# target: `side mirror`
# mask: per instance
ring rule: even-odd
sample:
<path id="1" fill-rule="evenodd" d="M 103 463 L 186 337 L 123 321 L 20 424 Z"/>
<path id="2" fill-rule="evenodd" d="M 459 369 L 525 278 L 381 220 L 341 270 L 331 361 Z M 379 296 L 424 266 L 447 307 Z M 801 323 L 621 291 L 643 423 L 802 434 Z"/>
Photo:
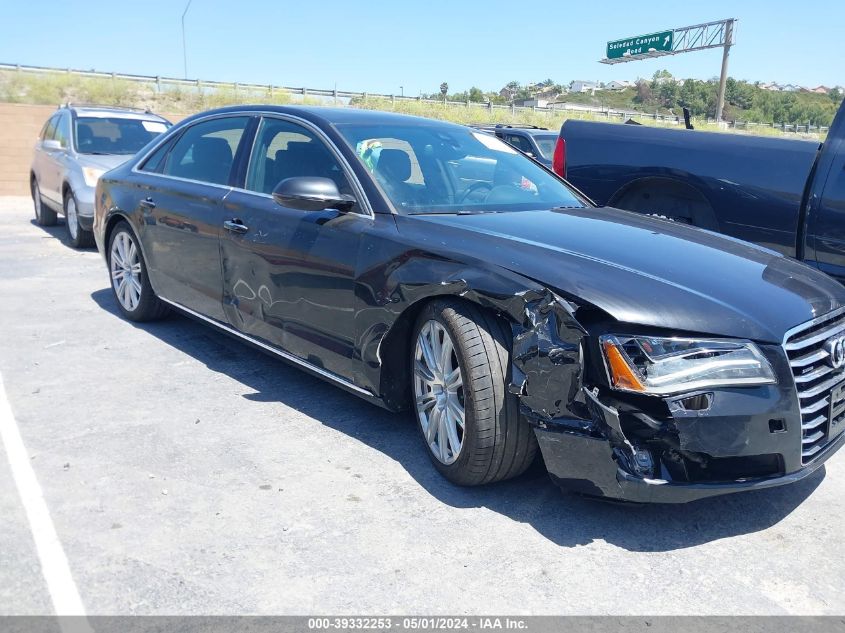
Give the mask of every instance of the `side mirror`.
<path id="1" fill-rule="evenodd" d="M 63 149 L 61 142 L 55 139 L 49 139 L 42 141 L 41 145 L 43 149 L 50 151 L 55 151 Z"/>
<path id="2" fill-rule="evenodd" d="M 356 201 L 354 197 L 340 193 L 335 182 L 331 179 L 319 177 L 293 177 L 282 180 L 275 188 L 272 193 L 273 200 L 281 206 L 306 211 L 316 211 L 333 208 L 343 211 L 348 211 Z"/>

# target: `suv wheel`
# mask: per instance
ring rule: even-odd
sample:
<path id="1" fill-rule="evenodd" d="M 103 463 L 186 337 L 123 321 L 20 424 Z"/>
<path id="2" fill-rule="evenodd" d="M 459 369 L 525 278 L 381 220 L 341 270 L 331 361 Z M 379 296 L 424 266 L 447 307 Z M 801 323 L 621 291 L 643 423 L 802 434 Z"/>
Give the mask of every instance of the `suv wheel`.
<path id="1" fill-rule="evenodd" d="M 34 177 L 31 182 L 31 192 L 33 200 L 36 223 L 40 226 L 54 226 L 57 222 L 57 213 L 43 204 L 39 186 L 37 181 Z"/>
<path id="2" fill-rule="evenodd" d="M 111 285 L 120 310 L 124 316 L 130 320 L 139 322 L 160 319 L 168 313 L 168 307 L 155 294 L 150 284 L 144 260 L 136 238 L 128 223 L 122 221 L 114 229 L 109 239 L 107 254 Z"/>
<path id="3" fill-rule="evenodd" d="M 65 195 L 64 200 L 64 206 L 66 225 L 70 242 L 73 247 L 78 248 L 92 247 L 94 242 L 93 232 L 83 229 L 79 223 L 77 202 L 72 192 L 68 191 Z"/>
<path id="4" fill-rule="evenodd" d="M 511 331 L 507 324 L 493 314 L 468 303 L 454 300 L 435 300 L 424 308 L 416 324 L 410 357 L 414 408 L 420 430 L 434 466 L 450 481 L 459 485 L 479 485 L 518 476 L 532 464 L 537 452 L 536 438 L 528 423 L 520 416 L 517 398 L 506 389 L 510 376 Z"/>

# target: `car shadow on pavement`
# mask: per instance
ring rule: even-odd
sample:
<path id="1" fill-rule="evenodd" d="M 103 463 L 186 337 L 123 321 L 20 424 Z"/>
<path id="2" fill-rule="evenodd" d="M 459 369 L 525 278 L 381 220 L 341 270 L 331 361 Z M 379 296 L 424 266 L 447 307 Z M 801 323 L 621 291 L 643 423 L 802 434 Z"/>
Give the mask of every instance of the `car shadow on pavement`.
<path id="1" fill-rule="evenodd" d="M 660 552 L 681 549 L 725 538 L 765 530 L 785 518 L 812 493 L 825 477 L 823 468 L 806 479 L 789 486 L 701 500 L 681 506 L 613 504 L 562 492 L 550 481 L 540 460 L 525 474 L 513 480 L 476 488 L 456 487 L 441 477 L 430 463 L 411 414 L 392 414 L 188 317 L 175 314 L 164 321 L 132 325 L 187 354 L 214 371 L 228 375 L 255 391 L 243 396 L 250 400 L 282 403 L 382 453 L 400 464 L 428 494 L 455 508 L 484 507 L 527 525 L 560 546 L 573 547 L 601 540 L 633 552 Z M 111 290 L 107 287 L 90 295 L 99 306 L 122 319 Z"/>
<path id="2" fill-rule="evenodd" d="M 44 226 L 40 225 L 32 218 L 29 223 L 34 227 L 41 230 L 53 238 L 59 240 L 62 244 L 71 249 L 83 252 L 90 251 L 96 251 L 96 246 L 77 248 L 71 245 L 69 241 L 68 229 L 65 224 L 65 219 L 59 216 L 56 224 L 52 226 Z"/>

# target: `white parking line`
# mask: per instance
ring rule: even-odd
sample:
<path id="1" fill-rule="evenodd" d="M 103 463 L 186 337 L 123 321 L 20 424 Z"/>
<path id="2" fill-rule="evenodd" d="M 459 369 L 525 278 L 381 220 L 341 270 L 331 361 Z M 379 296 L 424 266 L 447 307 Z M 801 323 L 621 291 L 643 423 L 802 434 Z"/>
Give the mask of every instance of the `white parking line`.
<path id="1" fill-rule="evenodd" d="M 52 521 L 39 484 L 30 462 L 30 458 L 22 440 L 18 426 L 7 398 L 2 378 L 0 374 L 0 437 L 4 446 L 18 492 L 26 512 L 45 580 L 57 615 L 85 616 L 85 610 L 69 568 L 68 562 Z M 81 623 L 77 621 L 74 628 L 78 630 Z"/>

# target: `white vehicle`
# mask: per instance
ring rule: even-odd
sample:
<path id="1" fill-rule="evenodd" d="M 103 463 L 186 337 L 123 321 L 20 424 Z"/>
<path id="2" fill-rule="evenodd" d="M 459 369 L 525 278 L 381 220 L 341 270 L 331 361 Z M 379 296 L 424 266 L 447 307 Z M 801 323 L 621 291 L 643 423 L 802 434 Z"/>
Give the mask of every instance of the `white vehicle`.
<path id="1" fill-rule="evenodd" d="M 59 108 L 45 123 L 35 147 L 30 176 L 30 184 L 37 224 L 44 226 L 56 225 L 58 214 L 66 216 L 66 226 L 71 244 L 76 248 L 94 246 L 92 227 L 94 212 L 94 196 L 97 179 L 105 172 L 123 163 L 152 140 L 171 126 L 170 121 L 146 111 L 104 106 L 73 106 L 69 104 Z"/>

